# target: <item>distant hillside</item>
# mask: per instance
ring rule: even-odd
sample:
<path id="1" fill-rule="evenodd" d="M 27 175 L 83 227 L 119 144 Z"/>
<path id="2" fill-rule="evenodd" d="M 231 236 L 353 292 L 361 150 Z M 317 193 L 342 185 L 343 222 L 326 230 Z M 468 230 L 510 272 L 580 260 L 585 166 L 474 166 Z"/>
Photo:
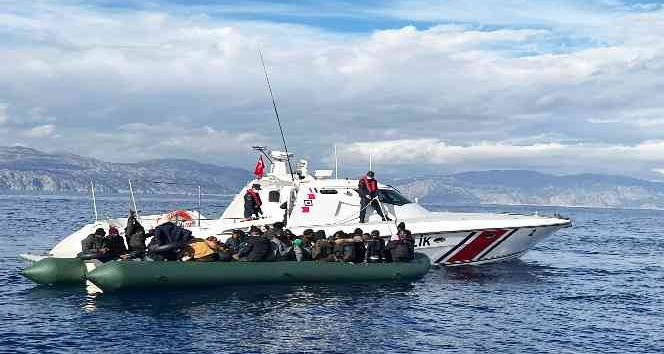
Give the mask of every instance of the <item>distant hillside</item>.
<path id="1" fill-rule="evenodd" d="M 51 154 L 24 147 L 0 147 L 0 190 L 13 191 L 88 192 L 90 180 L 94 180 L 96 188 L 100 193 L 122 193 L 128 191 L 127 178 L 131 179 L 137 193 L 196 193 L 196 185 L 201 185 L 204 193 L 234 194 L 253 177 L 250 172 L 242 169 L 207 164 L 185 159 L 167 159 L 151 160 L 138 163 L 111 163 L 72 154 Z M 467 172 L 448 175 L 397 179 L 390 182 L 411 198 L 417 197 L 422 202 L 453 204 L 515 204 L 664 209 L 664 183 L 645 181 L 626 177 L 591 174 L 557 176 L 530 171 L 516 170 L 496 170 L 492 171 Z M 175 185 L 153 183 L 153 181 L 175 182 Z"/>
<path id="2" fill-rule="evenodd" d="M 136 163 L 111 163 L 72 154 L 49 154 L 34 149 L 22 147 L 0 147 L 0 190 L 64 192 L 71 191 L 81 192 L 88 191 L 90 181 L 94 180 L 96 189 L 100 192 L 111 193 L 127 192 L 128 188 L 128 179 L 132 179 L 132 185 L 137 193 L 195 193 L 199 184 L 205 193 L 236 193 L 252 176 L 250 172 L 242 169 L 212 165 L 185 159 L 167 159 L 153 160 Z M 153 181 L 175 182 L 175 185 L 153 183 Z"/>
<path id="3" fill-rule="evenodd" d="M 425 202 L 460 204 L 517 204 L 637 208 L 664 208 L 664 183 L 646 181 L 627 177 L 592 174 L 557 176 L 530 171 L 518 170 L 494 170 L 492 171 L 468 172 L 442 176 L 424 177 L 401 179 L 393 181 L 403 193 L 412 198 L 416 197 Z"/>

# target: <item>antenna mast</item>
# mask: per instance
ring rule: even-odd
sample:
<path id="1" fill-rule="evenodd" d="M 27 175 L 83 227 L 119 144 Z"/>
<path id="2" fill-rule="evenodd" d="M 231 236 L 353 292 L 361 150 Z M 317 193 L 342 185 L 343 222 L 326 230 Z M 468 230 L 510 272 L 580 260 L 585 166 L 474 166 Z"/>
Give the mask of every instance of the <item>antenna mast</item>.
<path id="1" fill-rule="evenodd" d="M 372 171 L 373 169 L 372 158 L 372 154 L 370 151 L 369 158 L 369 170 Z"/>
<path id="2" fill-rule="evenodd" d="M 91 179 L 90 185 L 91 183 L 91 190 L 93 205 L 94 212 L 95 218 L 95 223 L 99 222 L 98 221 L 98 215 L 96 203 L 96 199 L 95 195 L 94 184 L 92 180 Z"/>
<path id="3" fill-rule="evenodd" d="M 129 184 L 129 188 L 131 201 L 133 205 L 133 209 L 135 213 L 137 218 L 140 220 L 140 218 L 138 212 L 134 195 L 131 179 L 128 179 Z"/>
<path id="4" fill-rule="evenodd" d="M 265 76 L 270 96 L 272 101 L 275 114 L 278 125 L 282 139 L 283 144 L 290 173 L 292 181 L 294 181 L 294 176 L 292 167 L 289 156 L 286 142 L 283 130 L 277 108 L 268 74 L 264 61 L 262 52 L 259 47 L 259 54 L 264 71 Z"/>
<path id="5" fill-rule="evenodd" d="M 337 146 L 335 143 L 334 147 L 334 151 L 335 165 L 335 179 L 338 179 L 338 159 L 337 150 Z"/>

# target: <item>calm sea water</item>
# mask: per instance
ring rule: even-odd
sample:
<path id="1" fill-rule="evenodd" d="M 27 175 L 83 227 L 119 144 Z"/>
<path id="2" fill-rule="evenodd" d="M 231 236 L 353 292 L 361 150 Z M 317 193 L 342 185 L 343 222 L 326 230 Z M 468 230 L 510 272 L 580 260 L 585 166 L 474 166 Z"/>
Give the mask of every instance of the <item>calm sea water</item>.
<path id="1" fill-rule="evenodd" d="M 423 280 L 409 283 L 391 283 L 332 285 L 240 286 L 213 290 L 171 291 L 89 296 L 83 289 L 36 286 L 17 273 L 26 265 L 16 257 L 20 252 L 48 250 L 58 240 L 91 220 L 90 201 L 84 196 L 12 196 L 0 196 L 0 211 L 3 218 L 0 236 L 0 352 L 57 353 L 96 351 L 101 353 L 246 352 L 288 353 L 297 352 L 382 353 L 407 352 L 612 353 L 652 353 L 664 351 L 664 211 L 526 207 L 454 207 L 428 206 L 434 210 L 534 212 L 547 213 L 559 212 L 575 219 L 575 227 L 560 231 L 518 261 L 488 266 L 432 270 Z M 154 197 L 139 199 L 144 212 L 157 212 L 196 205 L 192 199 Z M 124 214 L 127 207 L 126 198 L 101 198 L 97 204 L 103 216 Z M 216 217 L 228 200 L 221 199 L 204 200 L 203 212 Z"/>

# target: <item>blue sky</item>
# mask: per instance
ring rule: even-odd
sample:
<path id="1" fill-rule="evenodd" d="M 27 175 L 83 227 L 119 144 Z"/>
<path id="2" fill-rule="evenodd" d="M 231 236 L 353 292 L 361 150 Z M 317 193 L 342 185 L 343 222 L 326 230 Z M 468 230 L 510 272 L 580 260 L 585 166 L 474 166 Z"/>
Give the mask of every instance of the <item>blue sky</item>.
<path id="1" fill-rule="evenodd" d="M 329 2 L 285 1 L 30 1 L 0 0 L 0 55 L 6 63 L 0 67 L 0 137 L 5 145 L 25 145 L 52 151 L 68 151 L 112 161 L 133 161 L 162 157 L 183 157 L 244 167 L 254 162 L 249 146 L 259 143 L 277 148 L 280 144 L 256 51 L 263 49 L 292 151 L 321 168 L 328 167 L 333 144 L 339 145 L 346 170 L 354 174 L 364 168 L 371 153 L 377 166 L 389 174 L 431 174 L 466 170 L 524 168 L 556 173 L 605 172 L 660 180 L 664 166 L 664 40 L 664 7 L 661 2 L 526 0 L 430 1 L 426 0 Z"/>

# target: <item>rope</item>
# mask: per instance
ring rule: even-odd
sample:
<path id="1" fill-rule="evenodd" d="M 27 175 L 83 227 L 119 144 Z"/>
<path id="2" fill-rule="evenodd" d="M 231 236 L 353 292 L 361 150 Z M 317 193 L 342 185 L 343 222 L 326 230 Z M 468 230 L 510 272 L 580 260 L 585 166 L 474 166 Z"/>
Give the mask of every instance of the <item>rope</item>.
<path id="1" fill-rule="evenodd" d="M 383 207 L 382 203 L 379 198 L 378 200 L 379 206 L 381 210 L 381 211 L 386 218 L 387 216 L 387 214 L 384 208 Z M 396 233 L 393 233 L 391 228 L 388 222 L 388 229 L 391 235 Z M 397 217 L 395 212 L 395 224 L 396 226 L 396 221 Z"/>

